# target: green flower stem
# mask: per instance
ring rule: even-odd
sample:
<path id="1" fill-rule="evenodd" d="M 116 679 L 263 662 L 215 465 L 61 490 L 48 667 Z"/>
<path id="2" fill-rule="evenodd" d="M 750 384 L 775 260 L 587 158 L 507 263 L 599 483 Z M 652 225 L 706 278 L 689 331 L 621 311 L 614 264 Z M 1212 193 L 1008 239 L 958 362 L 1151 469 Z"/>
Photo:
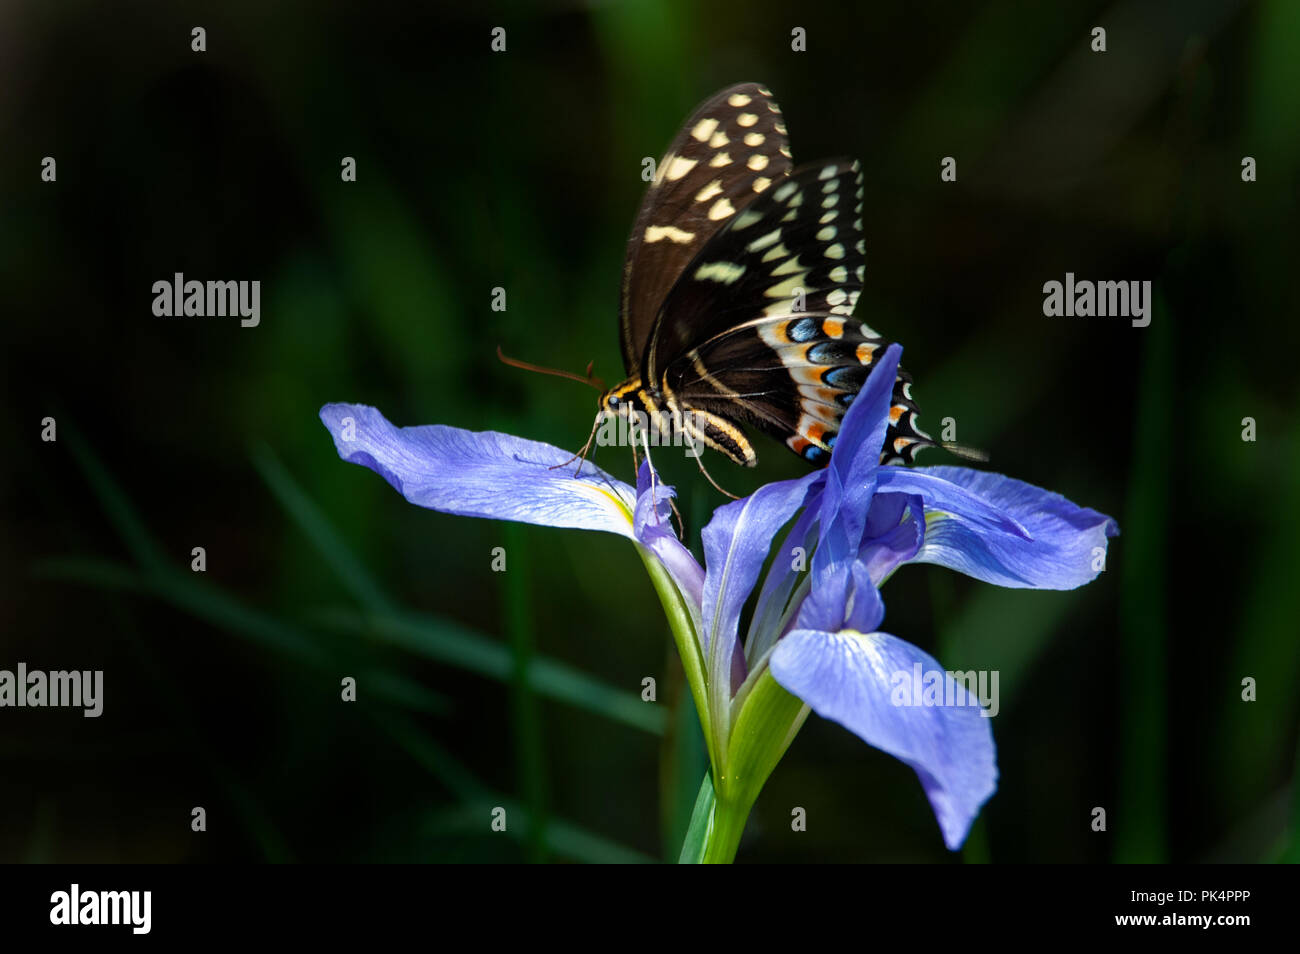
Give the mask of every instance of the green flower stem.
<path id="1" fill-rule="evenodd" d="M 680 857 L 681 862 L 731 863 L 734 859 L 753 804 L 766 781 L 806 718 L 809 709 L 775 682 L 764 661 L 737 698 L 724 701 L 733 710 L 721 724 L 728 726 L 725 739 L 717 736 L 717 721 L 711 718 L 708 675 L 691 607 L 660 560 L 644 547 L 636 545 L 666 613 L 705 736 L 711 768 L 702 785 Z"/>
<path id="2" fill-rule="evenodd" d="M 720 755 L 717 742 L 712 735 L 708 717 L 708 682 L 703 658 L 689 605 L 665 567 L 656 556 L 638 543 L 636 546 L 662 604 L 680 657 L 705 738 L 711 765 L 716 765 Z"/>
<path id="3" fill-rule="evenodd" d="M 733 862 L 752 807 L 752 800 L 747 804 L 725 791 L 716 795 L 711 820 L 706 836 L 703 854 L 701 861 L 706 864 L 729 864 Z"/>

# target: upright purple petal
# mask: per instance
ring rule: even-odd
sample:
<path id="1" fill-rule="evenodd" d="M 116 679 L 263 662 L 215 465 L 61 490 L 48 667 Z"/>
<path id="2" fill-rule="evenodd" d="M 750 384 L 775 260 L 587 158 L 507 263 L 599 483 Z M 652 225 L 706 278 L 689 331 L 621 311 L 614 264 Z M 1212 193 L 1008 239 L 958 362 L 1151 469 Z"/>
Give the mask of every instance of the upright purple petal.
<path id="1" fill-rule="evenodd" d="M 959 849 L 981 807 L 996 789 L 996 757 L 989 719 L 983 717 L 980 705 L 929 656 L 911 644 L 885 633 L 833 632 L 799 629 L 791 632 L 777 645 L 770 660 L 771 671 L 777 682 L 823 717 L 843 725 L 871 745 L 907 763 L 917 772 L 949 849 Z M 953 704 L 927 705 L 925 697 L 914 699 L 911 687 L 914 672 L 944 674 L 932 677 Z"/>
<path id="2" fill-rule="evenodd" d="M 925 538 L 913 561 L 943 565 L 984 581 L 1008 587 L 1069 590 L 1092 580 L 1103 570 L 1109 537 L 1119 535 L 1116 521 L 1094 510 L 1077 506 L 1063 496 L 1003 475 L 950 466 L 908 469 L 890 468 L 904 479 L 881 478 L 882 489 L 901 484 L 924 499 L 926 514 Z M 990 513 L 1003 516 L 1004 524 L 989 518 Z"/>
<path id="3" fill-rule="evenodd" d="M 440 425 L 395 428 L 375 407 L 331 403 L 322 408 L 319 416 L 333 437 L 340 458 L 378 472 L 410 502 L 446 513 L 522 522 L 548 526 L 600 530 L 633 538 L 634 489 L 589 463 L 581 463 L 580 477 L 578 460 L 552 470 L 572 456 L 568 452 L 549 445 L 495 432 L 475 432 Z"/>
<path id="4" fill-rule="evenodd" d="M 874 631 L 884 618 L 884 603 L 866 564 L 854 559 L 848 559 L 815 572 L 812 588 L 799 609 L 795 622 L 797 628 L 836 632 L 845 629 L 867 632 Z"/>
<path id="5" fill-rule="evenodd" d="M 873 583 L 878 586 L 901 564 L 911 561 L 919 550 L 924 538 L 924 510 L 922 501 L 918 496 L 893 493 L 878 493 L 872 500 L 857 557 L 865 566 Z"/>
<path id="6" fill-rule="evenodd" d="M 815 471 L 801 478 L 767 484 L 750 496 L 719 508 L 702 532 L 707 570 L 704 587 L 701 641 L 708 662 L 714 706 L 719 718 L 728 709 L 733 685 L 723 674 L 733 671 L 734 661 L 738 656 L 743 672 L 743 654 L 740 650 L 737 631 L 741 609 L 753 590 L 776 535 L 802 505 L 818 475 Z"/>

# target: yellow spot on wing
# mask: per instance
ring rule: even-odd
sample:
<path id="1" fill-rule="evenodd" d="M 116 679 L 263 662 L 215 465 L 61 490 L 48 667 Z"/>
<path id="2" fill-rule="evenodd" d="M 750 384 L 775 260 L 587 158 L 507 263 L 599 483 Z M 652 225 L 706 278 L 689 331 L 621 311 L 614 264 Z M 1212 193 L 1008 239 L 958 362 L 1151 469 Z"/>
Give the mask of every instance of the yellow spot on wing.
<path id="1" fill-rule="evenodd" d="M 698 160 L 694 159 L 687 159 L 679 156 L 674 158 L 669 164 L 665 173 L 665 177 L 671 181 L 675 181 L 686 175 L 694 166 L 698 164 Z"/>
<path id="2" fill-rule="evenodd" d="M 695 201 L 700 202 L 704 202 L 718 195 L 722 192 L 721 179 L 715 179 L 697 193 L 695 197 Z"/>
<path id="3" fill-rule="evenodd" d="M 687 244 L 695 238 L 694 233 L 685 231 L 672 226 L 647 226 L 644 236 L 646 242 L 651 243 L 666 239 L 679 244 Z"/>
<path id="4" fill-rule="evenodd" d="M 734 208 L 726 197 L 718 200 L 710 209 L 708 213 L 708 219 L 715 221 L 720 220 L 729 216 L 736 212 Z"/>
<path id="5" fill-rule="evenodd" d="M 719 124 L 717 118 L 706 118 L 699 121 L 692 130 L 691 136 L 701 143 L 707 141 L 717 128 Z"/>

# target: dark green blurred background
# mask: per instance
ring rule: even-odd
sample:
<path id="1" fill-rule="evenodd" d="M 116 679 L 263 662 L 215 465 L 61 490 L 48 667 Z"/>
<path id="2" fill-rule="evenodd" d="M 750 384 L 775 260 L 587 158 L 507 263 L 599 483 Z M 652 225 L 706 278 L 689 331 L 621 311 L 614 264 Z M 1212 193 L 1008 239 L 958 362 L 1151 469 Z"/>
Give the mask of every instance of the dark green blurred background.
<path id="1" fill-rule="evenodd" d="M 501 366 L 494 351 L 618 379 L 616 303 L 624 244 L 642 188 L 641 158 L 659 155 L 691 108 L 718 87 L 750 79 L 770 85 L 784 109 L 796 162 L 848 154 L 865 165 L 868 272 L 858 315 L 904 345 L 926 427 L 954 415 L 960 441 L 989 450 L 992 469 L 1053 489 L 1120 520 L 1106 574 L 1072 594 L 999 590 L 933 567 L 907 567 L 886 585 L 887 628 L 956 668 L 1000 669 L 999 787 L 961 855 L 947 853 L 913 772 L 813 716 L 758 802 L 739 861 L 1249 861 L 1300 857 L 1295 777 L 1300 646 L 1300 424 L 1296 416 L 1296 199 L 1300 178 L 1300 6 L 1290 0 L 846 5 L 771 2 L 463 5 L 228 2 L 219 9 L 162 1 L 110 4 L 25 2 L 0 5 L 0 273 L 4 327 L 0 667 L 105 669 L 105 715 L 93 721 L 72 710 L 0 710 L 0 860 L 575 860 L 673 857 L 704 763 L 660 608 L 632 547 L 615 537 L 458 519 L 410 507 L 378 476 L 339 461 L 316 413 L 329 400 L 376 404 L 396 423 L 495 428 L 576 449 L 595 412 L 592 391 Z M 1072 270 L 1081 278 L 1152 280 L 1158 301 L 1153 323 L 1042 317 L 1042 284 Z M 153 317 L 151 284 L 179 270 L 196 279 L 261 279 L 262 323 Z M 801 472 L 794 456 L 763 440 L 756 474 L 718 460 L 710 469 L 733 492 Z M 659 457 L 679 489 L 692 541 L 719 498 L 682 458 Z M 493 805 L 509 807 L 509 835 L 487 830 Z M 629 480 L 627 455 L 607 450 L 597 460 Z M 939 182 L 940 158 L 957 157 L 958 182 Z M 339 680 L 359 679 L 359 702 L 341 703 Z M 189 572 L 191 547 L 207 548 L 207 574 Z M 1093 26 L 1108 29 L 1108 53 L 1088 50 Z M 507 28 L 507 53 L 489 52 L 491 27 Z M 645 676 L 659 680 L 658 704 L 638 700 Z M 358 182 L 340 182 L 341 157 L 357 158 Z M 792 806 L 808 810 L 807 833 L 789 831 Z M 58 443 L 40 442 L 44 416 L 58 418 Z M 489 310 L 492 287 L 508 289 L 508 312 Z M 207 28 L 207 53 L 190 51 L 191 27 Z M 208 809 L 208 832 L 190 832 L 194 805 Z M 38 178 L 45 155 L 57 157 L 58 183 Z M 494 546 L 507 547 L 508 572 L 489 571 Z M 1090 830 L 1092 807 L 1107 808 L 1108 832 Z M 793 27 L 807 29 L 807 53 L 790 51 Z M 1258 160 L 1258 182 L 1240 180 L 1245 155 Z M 1258 680 L 1258 702 L 1240 701 L 1246 676 Z M 1240 439 L 1245 416 L 1257 420 L 1258 441 Z"/>

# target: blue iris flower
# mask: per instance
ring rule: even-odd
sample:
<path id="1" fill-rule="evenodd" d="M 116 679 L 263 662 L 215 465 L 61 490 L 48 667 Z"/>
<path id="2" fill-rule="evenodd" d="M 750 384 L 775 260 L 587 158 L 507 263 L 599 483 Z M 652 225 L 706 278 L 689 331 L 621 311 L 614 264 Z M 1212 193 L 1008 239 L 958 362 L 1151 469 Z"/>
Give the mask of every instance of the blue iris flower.
<path id="1" fill-rule="evenodd" d="M 916 770 L 949 849 L 960 847 L 982 805 L 995 791 L 997 771 L 990 721 L 975 698 L 923 650 L 879 629 L 885 614 L 879 587 L 901 564 L 936 563 L 1000 586 L 1068 590 L 1094 579 L 1103 565 L 1108 538 L 1119 533 L 1114 520 L 1051 492 L 996 474 L 959 467 L 880 467 L 901 348 L 894 344 L 877 362 L 860 394 L 846 413 L 828 467 L 799 478 L 767 484 L 748 497 L 719 507 L 703 531 L 704 567 L 672 532 L 669 510 L 673 489 L 662 484 L 645 461 L 633 488 L 588 462 L 553 470 L 571 456 L 560 448 L 508 435 L 437 426 L 395 428 L 373 407 L 330 403 L 320 412 L 342 458 L 376 471 L 412 503 L 449 513 L 616 533 L 634 541 L 667 610 L 705 732 L 719 799 L 734 788 L 740 828 L 759 789 L 811 708 Z M 932 676 L 942 705 L 900 704 L 896 691 L 900 673 Z M 759 596 L 744 639 L 740 632 L 742 609 L 757 588 Z M 780 721 L 775 692 L 802 702 Z"/>

